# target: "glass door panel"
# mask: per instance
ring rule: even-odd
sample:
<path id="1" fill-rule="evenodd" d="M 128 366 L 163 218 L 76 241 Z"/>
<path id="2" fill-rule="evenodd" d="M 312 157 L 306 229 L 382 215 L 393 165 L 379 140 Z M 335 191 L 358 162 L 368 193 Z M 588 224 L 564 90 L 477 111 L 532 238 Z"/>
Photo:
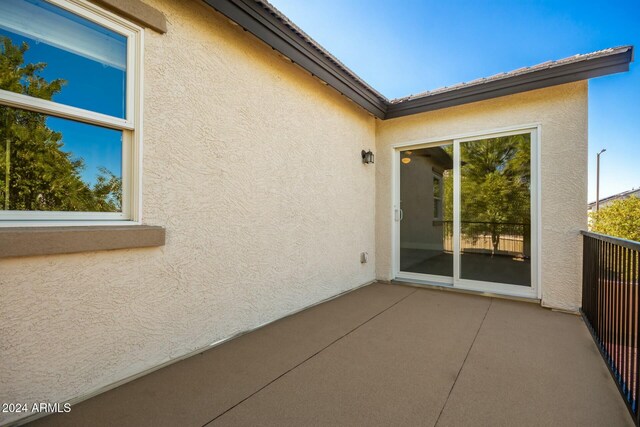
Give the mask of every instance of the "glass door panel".
<path id="1" fill-rule="evenodd" d="M 448 278 L 450 284 L 453 276 L 453 143 L 438 146 L 400 151 L 400 271 L 423 274 Z"/>
<path id="2" fill-rule="evenodd" d="M 459 142 L 460 168 L 459 231 L 460 279 L 507 284 L 531 287 L 531 133 Z"/>

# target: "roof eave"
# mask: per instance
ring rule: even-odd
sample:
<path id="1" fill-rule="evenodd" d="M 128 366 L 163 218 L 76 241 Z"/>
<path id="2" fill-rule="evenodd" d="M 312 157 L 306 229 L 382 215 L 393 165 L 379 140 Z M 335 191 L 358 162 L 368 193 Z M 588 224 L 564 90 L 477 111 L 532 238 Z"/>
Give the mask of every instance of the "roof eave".
<path id="1" fill-rule="evenodd" d="M 294 34 L 287 26 L 253 0 L 203 0 L 209 5 L 276 50 L 286 57 L 326 83 L 378 118 L 384 118 L 388 104 L 389 103 L 376 97 L 372 89 L 368 90 L 359 83 L 346 72 L 342 70 Z"/>
<path id="2" fill-rule="evenodd" d="M 395 103 L 389 105 L 385 119 L 400 117 L 494 98 L 547 87 L 630 70 L 629 65 L 633 58 L 633 50 L 631 46 L 628 50 L 602 57 L 556 66 L 541 70 L 478 84 L 422 97 L 415 98 Z"/>

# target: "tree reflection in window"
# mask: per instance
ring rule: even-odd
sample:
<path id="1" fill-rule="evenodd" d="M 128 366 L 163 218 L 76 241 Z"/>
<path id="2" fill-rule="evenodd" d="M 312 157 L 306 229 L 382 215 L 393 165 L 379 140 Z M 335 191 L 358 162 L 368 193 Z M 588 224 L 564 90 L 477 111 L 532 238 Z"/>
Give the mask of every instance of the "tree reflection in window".
<path id="1" fill-rule="evenodd" d="M 65 149 L 65 135 L 51 127 L 48 115 L 0 105 L 0 209 L 19 211 L 72 211 L 95 212 L 120 212 L 122 208 L 122 178 L 119 171 L 115 173 L 104 166 L 98 166 L 94 177 L 87 174 L 85 159 Z M 64 79 L 47 80 L 40 75 L 47 63 L 25 63 L 24 57 L 29 47 L 28 43 L 15 44 L 7 37 L 0 37 L 0 89 L 48 100 L 65 87 Z M 121 154 L 122 132 L 64 120 L 75 126 L 84 128 L 84 134 L 99 134 L 114 142 Z M 81 142 L 90 150 L 92 145 L 97 143 L 93 137 Z"/>

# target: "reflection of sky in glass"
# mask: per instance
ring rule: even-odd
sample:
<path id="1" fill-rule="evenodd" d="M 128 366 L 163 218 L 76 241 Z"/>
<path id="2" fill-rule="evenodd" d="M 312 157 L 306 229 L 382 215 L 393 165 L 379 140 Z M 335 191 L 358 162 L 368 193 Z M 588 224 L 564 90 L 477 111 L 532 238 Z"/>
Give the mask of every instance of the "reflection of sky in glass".
<path id="1" fill-rule="evenodd" d="M 0 10 L 3 14 L 16 13 L 14 20 L 20 19 L 19 13 L 34 13 L 33 23 L 24 23 L 24 27 L 14 25 L 11 17 L 0 17 L 0 36 L 9 37 L 14 44 L 21 45 L 24 41 L 30 46 L 24 57 L 25 63 L 44 63 L 48 65 L 39 74 L 48 81 L 60 78 L 67 81 L 60 93 L 54 95 L 53 101 L 122 118 L 125 116 L 126 37 L 113 32 L 59 8 L 39 0 L 23 1 L 9 2 L 12 9 Z M 50 23 L 52 19 L 63 25 L 40 30 L 37 25 L 39 19 Z"/>
<path id="2" fill-rule="evenodd" d="M 96 182 L 96 178 L 99 173 L 99 168 L 104 167 L 118 177 L 122 175 L 122 132 L 59 118 L 49 117 L 46 121 L 48 127 L 52 130 L 62 133 L 62 151 L 71 152 L 73 159 L 84 159 L 85 167 L 81 173 L 82 179 L 92 187 Z"/>
<path id="3" fill-rule="evenodd" d="M 47 81 L 62 79 L 66 81 L 61 91 L 53 96 L 53 101 L 121 118 L 125 118 L 126 62 L 126 37 L 98 25 L 43 0 L 18 0 L 10 2 L 0 0 L 0 36 L 9 37 L 14 45 L 28 44 L 28 49 L 24 55 L 24 64 L 45 63 L 46 67 L 38 74 Z M 62 134 L 62 151 L 72 153 L 72 159 L 83 159 L 85 167 L 81 172 L 82 179 L 91 186 L 95 184 L 99 170 L 102 166 L 120 178 L 122 173 L 122 132 L 49 116 L 46 121 L 49 128 Z"/>

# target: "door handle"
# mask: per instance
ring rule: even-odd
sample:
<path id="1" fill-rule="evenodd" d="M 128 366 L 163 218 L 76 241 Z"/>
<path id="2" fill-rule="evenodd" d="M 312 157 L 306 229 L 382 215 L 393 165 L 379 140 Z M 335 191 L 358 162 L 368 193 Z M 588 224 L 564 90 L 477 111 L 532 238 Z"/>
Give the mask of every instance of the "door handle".
<path id="1" fill-rule="evenodd" d="M 403 220 L 403 215 L 404 217 L 403 210 L 401 209 L 396 209 L 396 211 L 395 218 L 398 222 Z"/>

